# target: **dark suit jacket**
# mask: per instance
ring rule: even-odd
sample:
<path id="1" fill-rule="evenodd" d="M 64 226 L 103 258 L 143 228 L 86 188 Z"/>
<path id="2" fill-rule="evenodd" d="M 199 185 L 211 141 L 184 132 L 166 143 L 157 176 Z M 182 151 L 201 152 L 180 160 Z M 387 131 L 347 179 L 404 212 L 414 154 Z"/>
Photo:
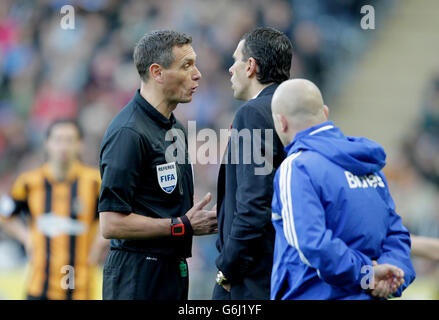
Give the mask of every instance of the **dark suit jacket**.
<path id="1" fill-rule="evenodd" d="M 271 102 L 273 94 L 278 85 L 274 84 L 267 87 L 254 99 L 250 100 L 240 107 L 235 116 L 232 127 L 240 132 L 244 129 L 250 129 L 250 142 L 244 133 L 238 138 L 231 136 L 219 172 L 217 191 L 218 225 L 218 233 L 217 248 L 220 253 L 216 261 L 217 266 L 232 283 L 230 299 L 269 299 L 271 274 L 274 244 L 274 229 L 271 222 L 271 205 L 273 190 L 273 180 L 275 172 L 285 157 L 283 147 L 275 131 L 271 110 Z M 254 156 L 255 152 L 266 156 L 265 163 L 261 163 L 260 159 Z M 254 174 L 263 167 L 267 168 L 267 174 Z M 222 299 L 218 296 L 217 287 L 213 294 L 213 299 Z M 261 129 L 260 137 L 254 133 L 253 129 Z M 264 129 L 271 129 L 272 140 Z M 239 152 L 234 148 L 239 144 Z M 272 156 L 268 155 L 272 149 Z"/>

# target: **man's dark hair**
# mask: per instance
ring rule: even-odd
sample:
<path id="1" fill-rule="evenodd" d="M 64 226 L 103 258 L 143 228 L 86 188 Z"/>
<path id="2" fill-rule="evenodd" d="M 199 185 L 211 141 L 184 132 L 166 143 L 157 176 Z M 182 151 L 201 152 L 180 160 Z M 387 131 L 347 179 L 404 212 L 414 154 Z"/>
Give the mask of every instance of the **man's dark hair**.
<path id="1" fill-rule="evenodd" d="M 46 139 L 49 138 L 52 132 L 54 127 L 61 124 L 70 124 L 76 127 L 78 134 L 79 139 L 82 140 L 83 136 L 83 132 L 82 129 L 79 124 L 75 119 L 63 118 L 62 119 L 58 119 L 52 122 L 49 126 L 46 133 Z"/>
<path id="2" fill-rule="evenodd" d="M 291 62 L 293 50 L 291 41 L 289 39 L 285 34 L 271 27 L 259 27 L 245 34 L 242 38 L 245 42 L 242 50 L 243 56 L 243 61 L 247 61 L 251 56 L 255 59 L 259 68 L 256 75 L 258 80 L 261 84 L 273 83 L 280 83 L 289 79 L 290 75 Z"/>
<path id="3" fill-rule="evenodd" d="M 182 46 L 186 44 L 191 44 L 192 38 L 184 33 L 171 30 L 158 30 L 145 34 L 139 41 L 134 50 L 133 56 L 134 62 L 141 79 L 146 82 L 149 77 L 149 67 L 154 63 L 156 63 L 168 69 L 174 60 L 172 50 L 174 46 Z"/>

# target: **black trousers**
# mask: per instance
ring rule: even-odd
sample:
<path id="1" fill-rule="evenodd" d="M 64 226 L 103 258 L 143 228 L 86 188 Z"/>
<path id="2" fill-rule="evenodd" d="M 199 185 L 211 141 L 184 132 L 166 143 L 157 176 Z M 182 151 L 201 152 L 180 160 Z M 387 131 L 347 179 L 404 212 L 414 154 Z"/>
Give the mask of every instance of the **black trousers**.
<path id="1" fill-rule="evenodd" d="M 186 259 L 168 256 L 126 251 L 118 250 L 111 250 L 104 265 L 103 276 L 103 300 L 188 300 L 188 293 L 189 277 Z"/>

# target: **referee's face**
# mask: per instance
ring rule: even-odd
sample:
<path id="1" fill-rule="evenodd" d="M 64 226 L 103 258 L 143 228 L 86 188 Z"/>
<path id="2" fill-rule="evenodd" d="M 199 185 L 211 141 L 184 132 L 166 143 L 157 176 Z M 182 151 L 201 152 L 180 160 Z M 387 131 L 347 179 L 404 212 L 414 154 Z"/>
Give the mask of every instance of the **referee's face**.
<path id="1" fill-rule="evenodd" d="M 190 102 L 192 100 L 192 96 L 195 92 L 198 86 L 198 82 L 201 78 L 201 74 L 196 65 L 196 55 L 191 45 L 184 45 L 180 47 L 176 46 L 173 49 L 174 61 L 168 69 L 163 69 L 163 91 L 167 101 L 173 104 Z"/>

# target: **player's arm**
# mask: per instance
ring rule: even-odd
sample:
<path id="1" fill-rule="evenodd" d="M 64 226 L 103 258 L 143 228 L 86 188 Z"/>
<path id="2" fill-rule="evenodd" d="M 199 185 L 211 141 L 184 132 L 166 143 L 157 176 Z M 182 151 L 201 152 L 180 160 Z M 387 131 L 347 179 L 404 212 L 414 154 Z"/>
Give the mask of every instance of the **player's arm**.
<path id="1" fill-rule="evenodd" d="M 29 255 L 31 246 L 31 240 L 30 233 L 28 229 L 21 219 L 16 215 L 6 218 L 1 219 L 1 226 L 4 231 L 10 236 L 18 241 L 25 247 Z"/>
<path id="2" fill-rule="evenodd" d="M 106 253 L 109 247 L 109 240 L 104 238 L 100 232 L 97 232 L 94 240 L 91 246 L 90 251 L 88 258 L 88 261 L 89 265 L 97 265 L 101 263 L 103 261 L 104 253 Z"/>
<path id="3" fill-rule="evenodd" d="M 420 236 L 411 235 L 411 251 L 413 255 L 424 258 L 436 261 L 439 261 L 439 239 L 435 238 Z"/>
<path id="4" fill-rule="evenodd" d="M 273 150 L 265 150 L 265 139 L 271 140 L 265 136 L 265 131 L 260 128 L 268 128 L 266 120 L 260 112 L 245 105 L 238 112 L 235 117 L 233 128 L 239 132 L 243 129 L 248 129 L 250 133 L 250 141 L 243 141 L 242 136 L 238 139 L 232 135 L 230 141 L 230 147 L 233 153 L 237 149 L 239 156 L 236 166 L 236 179 L 237 183 L 236 194 L 236 209 L 233 215 L 233 220 L 230 234 L 225 242 L 222 250 L 216 261 L 217 267 L 232 284 L 246 273 L 251 266 L 255 256 L 260 252 L 259 239 L 265 235 L 265 226 L 271 223 L 271 204 L 274 172 L 272 168 Z M 256 159 L 253 151 L 255 147 L 262 155 L 266 154 L 266 158 Z M 253 128 L 261 130 L 261 137 L 254 135 Z M 267 146 L 271 147 L 274 141 L 267 141 Z M 244 150 L 249 150 L 245 154 Z"/>
<path id="5" fill-rule="evenodd" d="M 96 186 L 95 192 L 96 196 L 95 221 L 93 227 L 97 227 L 97 229 L 93 228 L 95 230 L 97 230 L 94 240 L 91 245 L 88 260 L 89 265 L 97 265 L 103 263 L 105 258 L 108 253 L 109 245 L 110 242 L 109 239 L 105 239 L 102 234 L 99 230 L 99 215 L 100 215 L 98 211 L 99 195 L 101 187 L 101 181 L 99 172 L 96 169 L 94 178 Z"/>
<path id="6" fill-rule="evenodd" d="M 29 229 L 18 214 L 23 213 L 28 218 L 29 210 L 27 200 L 27 196 L 26 179 L 24 173 L 17 178 L 12 187 L 10 195 L 2 195 L 0 202 L 0 208 L 1 224 L 5 232 L 18 241 L 25 247 L 28 254 L 31 252 L 31 238 Z"/>
<path id="7" fill-rule="evenodd" d="M 8 235 L 16 240 L 22 244 L 26 250 L 26 254 L 30 257 L 32 253 L 32 240 L 31 233 L 29 229 L 18 215 L 19 214 L 14 214 L 7 218 L 2 217 L 0 220 L 0 226 Z"/>

